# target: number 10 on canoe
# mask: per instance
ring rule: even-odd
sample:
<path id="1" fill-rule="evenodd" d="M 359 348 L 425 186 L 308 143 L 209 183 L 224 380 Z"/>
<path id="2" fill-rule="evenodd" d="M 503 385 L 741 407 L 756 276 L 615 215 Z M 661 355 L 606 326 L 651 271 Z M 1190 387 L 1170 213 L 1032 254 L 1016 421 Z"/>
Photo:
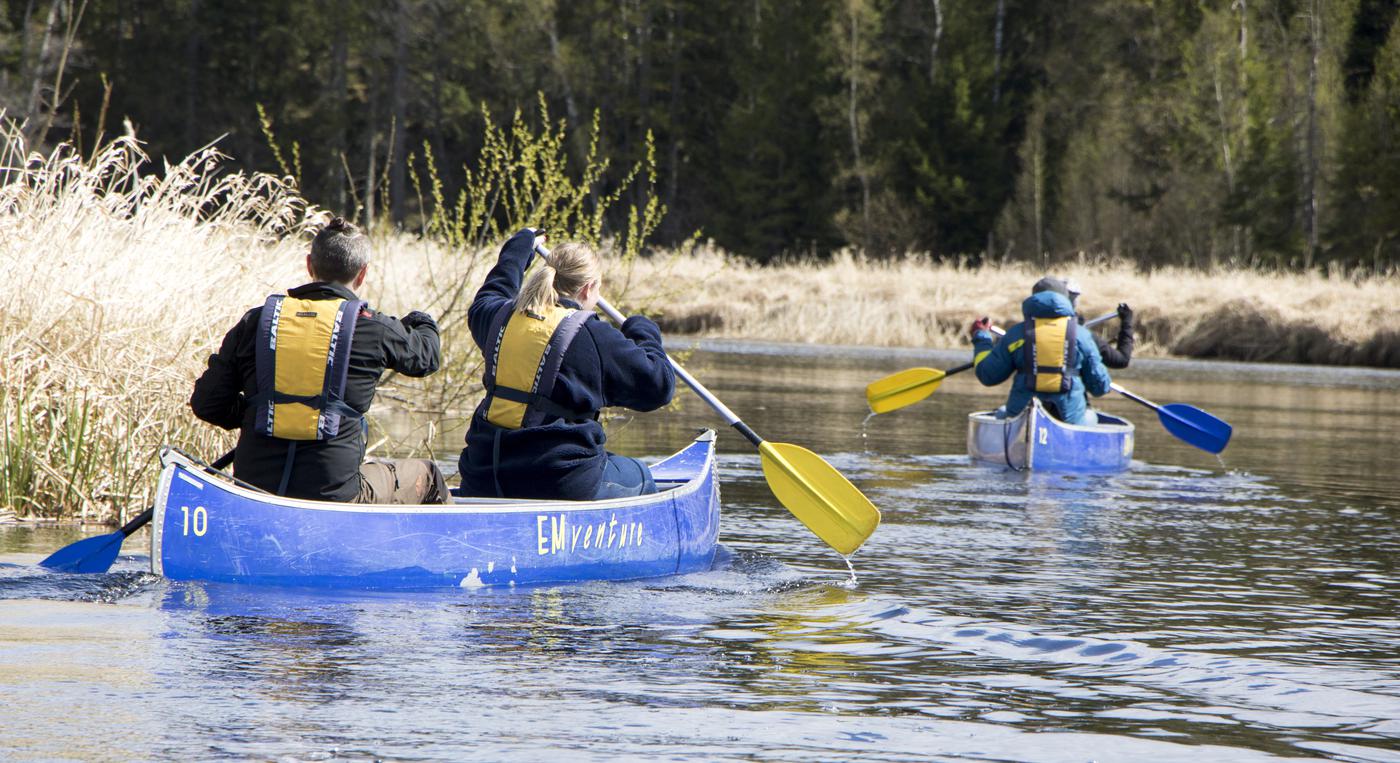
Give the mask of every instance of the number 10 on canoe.
<path id="1" fill-rule="evenodd" d="M 765 441 L 697 380 L 668 355 L 668 360 L 674 371 L 695 393 L 759 450 L 765 480 L 778 501 L 823 541 L 843 556 L 852 555 L 875 530 L 881 517 L 873 503 L 833 467 L 816 454 L 797 445 Z M 620 326 L 625 319 L 623 315 L 600 297 L 596 306 Z M 548 262 L 550 253 L 537 239 L 535 251 Z"/>

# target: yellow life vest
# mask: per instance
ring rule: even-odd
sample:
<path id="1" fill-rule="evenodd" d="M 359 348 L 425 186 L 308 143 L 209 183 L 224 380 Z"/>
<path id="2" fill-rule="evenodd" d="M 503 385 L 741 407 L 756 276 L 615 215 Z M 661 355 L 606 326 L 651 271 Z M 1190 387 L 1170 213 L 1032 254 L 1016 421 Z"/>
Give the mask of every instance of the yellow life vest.
<path id="1" fill-rule="evenodd" d="M 1034 392 L 1051 393 L 1064 393 L 1070 390 L 1073 376 L 1078 373 L 1077 320 L 1072 316 L 1061 316 L 1052 318 L 1034 318 L 1028 320 L 1022 347 L 1027 386 Z"/>
<path id="2" fill-rule="evenodd" d="M 254 417 L 255 430 L 261 434 L 294 441 L 325 440 L 337 435 L 344 420 L 358 421 L 362 415 L 344 401 L 352 338 L 358 317 L 365 302 L 358 300 L 310 300 L 272 294 L 266 301 L 260 318 L 258 341 L 255 350 L 257 393 L 250 402 L 250 408 L 261 409 Z"/>
<path id="3" fill-rule="evenodd" d="M 573 411 L 549 399 L 566 350 L 591 313 L 554 305 L 542 315 L 516 310 L 514 301 L 499 308 L 488 336 L 493 337 L 493 346 L 487 354 L 483 382 L 488 397 L 485 404 L 487 422 L 504 429 L 516 429 L 540 425 L 547 414 L 574 421 L 589 417 L 594 413 Z"/>

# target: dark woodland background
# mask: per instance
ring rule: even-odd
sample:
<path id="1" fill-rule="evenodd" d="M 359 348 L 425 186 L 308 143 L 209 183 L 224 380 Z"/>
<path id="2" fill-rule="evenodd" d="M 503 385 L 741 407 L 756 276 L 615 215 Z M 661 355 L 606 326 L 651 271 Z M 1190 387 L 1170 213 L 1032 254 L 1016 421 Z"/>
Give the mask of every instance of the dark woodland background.
<path id="1" fill-rule="evenodd" d="M 68 140 L 86 149 L 130 120 L 152 156 L 178 159 L 213 140 L 243 168 L 280 171 L 271 145 L 298 147 L 285 159 L 309 199 L 373 224 L 395 223 L 412 230 L 425 215 L 411 181 L 434 161 L 450 199 L 481 150 L 485 121 L 541 120 L 540 102 L 569 125 L 570 156 L 583 163 L 594 139 L 618 175 L 646 157 L 652 134 L 657 194 L 668 209 L 652 243 L 674 245 L 700 232 L 726 249 L 762 261 L 852 247 L 879 258 L 919 252 L 974 261 L 1059 261 L 1085 253 L 1159 265 L 1392 272 L 1400 257 L 1400 33 L 1394 0 L 385 0 L 0 0 L 0 108 L 23 127 L 34 151 Z M 276 139 L 270 141 L 260 121 L 260 106 Z"/>

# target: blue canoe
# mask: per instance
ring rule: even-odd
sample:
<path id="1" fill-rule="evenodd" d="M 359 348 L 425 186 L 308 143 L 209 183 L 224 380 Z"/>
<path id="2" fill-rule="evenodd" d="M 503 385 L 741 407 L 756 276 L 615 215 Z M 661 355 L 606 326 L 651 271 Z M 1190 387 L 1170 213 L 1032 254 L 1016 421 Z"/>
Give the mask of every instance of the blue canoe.
<path id="1" fill-rule="evenodd" d="M 421 506 L 361 505 L 282 498 L 242 486 L 203 469 L 172 448 L 165 450 L 153 521 L 151 571 L 171 579 L 337 588 L 409 589 L 490 586 L 646 578 L 709 570 L 716 550 L 720 513 L 714 454 L 714 431 L 706 431 L 684 449 L 650 467 L 660 491 L 654 495 L 599 501 L 553 501 L 459 498 L 451 505 Z"/>
<path id="2" fill-rule="evenodd" d="M 1037 397 L 1017 417 L 998 419 L 991 410 L 969 414 L 968 435 L 968 452 L 974 462 L 1019 470 L 1085 472 L 1110 472 L 1125 470 L 1131 462 L 1134 442 L 1134 426 L 1126 420 L 1099 412 L 1099 424 L 1090 426 L 1069 425 L 1048 414 Z"/>

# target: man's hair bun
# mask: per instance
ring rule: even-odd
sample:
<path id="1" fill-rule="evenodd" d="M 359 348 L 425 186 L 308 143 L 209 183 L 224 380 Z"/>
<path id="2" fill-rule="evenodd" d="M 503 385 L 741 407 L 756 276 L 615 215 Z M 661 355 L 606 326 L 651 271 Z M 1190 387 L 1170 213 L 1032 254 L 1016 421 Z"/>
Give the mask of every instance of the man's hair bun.
<path id="1" fill-rule="evenodd" d="M 336 215 L 326 227 L 326 230 L 351 235 L 358 233 L 358 228 L 354 224 L 349 222 L 342 217 Z"/>

